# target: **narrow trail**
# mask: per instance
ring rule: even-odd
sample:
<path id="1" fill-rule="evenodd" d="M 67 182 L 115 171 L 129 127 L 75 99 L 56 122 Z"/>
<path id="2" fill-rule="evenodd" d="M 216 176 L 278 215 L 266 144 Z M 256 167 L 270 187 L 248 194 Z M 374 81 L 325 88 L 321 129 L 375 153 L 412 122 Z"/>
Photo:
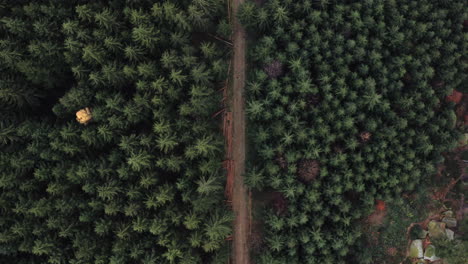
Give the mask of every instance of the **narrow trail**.
<path id="1" fill-rule="evenodd" d="M 245 72 L 246 64 L 245 52 L 246 46 L 246 32 L 238 20 L 236 15 L 239 7 L 245 0 L 232 0 L 232 11 L 231 18 L 233 22 L 233 77 L 232 82 L 231 105 L 233 127 L 232 150 L 228 155 L 233 159 L 234 183 L 232 197 L 232 206 L 235 216 L 233 242 L 233 264 L 250 264 L 248 243 L 249 231 L 249 221 L 248 198 L 247 188 L 245 187 L 243 177 L 245 170 L 245 124 L 244 101 Z"/>

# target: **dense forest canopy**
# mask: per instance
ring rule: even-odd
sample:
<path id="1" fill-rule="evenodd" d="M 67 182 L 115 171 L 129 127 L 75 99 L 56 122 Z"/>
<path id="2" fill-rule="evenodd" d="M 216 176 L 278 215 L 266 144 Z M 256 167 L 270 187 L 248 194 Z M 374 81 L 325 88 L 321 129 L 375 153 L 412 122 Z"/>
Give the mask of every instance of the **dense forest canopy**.
<path id="1" fill-rule="evenodd" d="M 443 100 L 456 89 L 464 90 L 467 83 L 467 34 L 463 24 L 468 17 L 466 1 L 393 0 L 389 1 L 368 0 L 364 1 L 329 0 L 269 0 L 265 1 L 247 1 L 241 8 L 239 17 L 250 33 L 251 41 L 249 57 L 251 64 L 247 92 L 246 109 L 249 121 L 248 128 L 251 149 L 250 166 L 246 181 L 253 189 L 281 191 L 286 200 L 287 210 L 268 209 L 263 214 L 265 242 L 258 250 L 257 263 L 373 263 L 365 245 L 360 244 L 360 231 L 355 222 L 370 214 L 376 199 L 399 201 L 402 194 L 415 190 L 435 171 L 435 165 L 443 160 L 441 153 L 454 147 L 460 135 L 455 126 L 454 103 Z"/>
<path id="2" fill-rule="evenodd" d="M 223 200 L 224 173 L 222 169 L 223 140 L 219 127 L 220 120 L 211 116 L 221 108 L 219 90 L 227 75 L 229 49 L 209 35 L 226 36 L 230 35 L 225 6 L 222 0 L 166 1 L 133 0 L 91 1 L 78 0 L 70 1 L 18 1 L 2 0 L 0 4 L 0 149 L 0 263 L 155 263 L 225 263 L 228 252 L 225 240 L 231 233 L 232 217 Z M 75 115 L 80 109 L 93 118 L 85 125 L 75 121 Z"/>
<path id="3" fill-rule="evenodd" d="M 233 215 L 224 200 L 225 173 L 222 164 L 225 151 L 220 116 L 213 115 L 223 108 L 221 89 L 229 75 L 230 43 L 225 41 L 231 34 L 227 2 L 220 0 L 13 0 L 0 0 L 0 263 L 103 264 L 173 264 L 227 263 L 230 254 L 227 239 L 232 233 Z M 254 262 L 261 264 L 300 264 L 373 263 L 357 222 L 369 215 L 377 201 L 402 202 L 401 196 L 418 189 L 435 171 L 435 166 L 443 160 L 441 153 L 454 147 L 460 137 L 460 127 L 456 127 L 455 100 L 461 100 L 460 92 L 467 92 L 468 10 L 464 0 L 362 0 L 246 0 L 237 15 L 249 33 L 248 74 L 245 105 L 248 121 L 248 166 L 245 183 L 255 191 L 273 192 L 278 200 L 261 212 L 263 242 L 253 248 Z"/>

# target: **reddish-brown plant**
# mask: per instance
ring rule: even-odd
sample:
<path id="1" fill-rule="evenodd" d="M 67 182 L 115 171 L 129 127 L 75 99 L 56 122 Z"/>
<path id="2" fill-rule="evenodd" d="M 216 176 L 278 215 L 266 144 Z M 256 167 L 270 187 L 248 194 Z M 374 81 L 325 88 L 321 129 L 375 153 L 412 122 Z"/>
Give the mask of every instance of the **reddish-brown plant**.
<path id="1" fill-rule="evenodd" d="M 371 139 L 372 135 L 370 132 L 365 131 L 360 133 L 360 138 L 362 142 L 367 142 Z"/>
<path id="2" fill-rule="evenodd" d="M 300 161 L 298 171 L 299 178 L 303 181 L 307 183 L 310 182 L 315 179 L 319 175 L 320 171 L 320 165 L 319 161 L 315 160 L 307 159 L 305 159 Z"/>
<path id="3" fill-rule="evenodd" d="M 264 70 L 267 74 L 269 78 L 277 78 L 283 74 L 284 70 L 283 64 L 280 61 L 276 60 L 275 60 L 270 63 L 264 66 Z"/>

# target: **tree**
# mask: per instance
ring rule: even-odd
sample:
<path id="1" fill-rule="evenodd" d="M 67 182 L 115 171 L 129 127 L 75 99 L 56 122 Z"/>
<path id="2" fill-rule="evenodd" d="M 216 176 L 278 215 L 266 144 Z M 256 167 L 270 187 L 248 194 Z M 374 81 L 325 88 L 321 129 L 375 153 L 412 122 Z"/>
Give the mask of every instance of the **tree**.
<path id="1" fill-rule="evenodd" d="M 215 193 L 221 191 L 223 188 L 219 183 L 217 178 L 212 176 L 208 178 L 202 177 L 197 181 L 198 188 L 197 186 L 197 192 L 203 195 L 207 195 Z"/>
<path id="2" fill-rule="evenodd" d="M 13 80 L 3 79 L 5 80 L 0 81 L 0 101 L 3 105 L 11 107 L 20 108 L 35 106 L 38 104 L 38 100 L 40 96 L 37 93 L 34 89 L 27 89 L 22 87 L 18 87 L 15 83 L 17 81 Z"/>
<path id="3" fill-rule="evenodd" d="M 95 45 L 88 45 L 83 48 L 82 53 L 83 53 L 82 57 L 85 62 L 92 64 L 102 64 L 104 63 L 105 55 L 104 51 L 102 48 Z"/>
<path id="4" fill-rule="evenodd" d="M 14 142 L 19 140 L 20 139 L 17 134 L 16 131 L 17 128 L 13 127 L 15 126 L 11 124 L 7 124 L 6 122 L 0 122 L 0 145 L 6 145 Z"/>
<path id="5" fill-rule="evenodd" d="M 159 41 L 159 39 L 157 36 L 159 32 L 154 30 L 154 28 L 141 25 L 132 29 L 132 36 L 133 40 L 141 45 L 146 48 L 150 49 L 154 49 Z"/>
<path id="6" fill-rule="evenodd" d="M 127 164 L 135 171 L 141 171 L 142 169 L 151 167 L 150 160 L 151 162 L 151 157 L 148 153 L 143 151 L 139 151 L 138 153 L 132 153 L 130 157 L 127 160 Z"/>
<path id="7" fill-rule="evenodd" d="M 256 168 L 253 168 L 250 172 L 245 175 L 245 184 L 251 188 L 256 188 L 254 189 L 262 190 L 265 185 L 266 185 L 264 171 Z"/>
<path id="8" fill-rule="evenodd" d="M 232 232 L 230 224 L 232 220 L 232 216 L 229 214 L 219 212 L 215 212 L 209 219 L 207 223 L 204 226 L 204 233 L 208 240 L 203 246 L 203 247 L 206 252 L 210 252 L 220 247 L 220 242 L 219 244 L 220 239 L 225 239 Z"/>
<path id="9" fill-rule="evenodd" d="M 192 146 L 195 151 L 198 155 L 202 155 L 204 157 L 214 156 L 220 150 L 219 146 L 219 142 L 215 141 L 214 137 L 208 136 L 204 136 L 204 137 L 197 139 L 196 143 Z"/>
<path id="10" fill-rule="evenodd" d="M 254 2 L 248 1 L 247 1 L 240 6 L 238 13 L 238 17 L 242 24 L 248 27 L 254 27 L 256 23 L 255 24 L 256 14 L 257 16 L 256 11 L 257 7 L 256 7 Z"/>
<path id="11" fill-rule="evenodd" d="M 102 12 L 98 13 L 95 14 L 94 17 L 95 20 L 99 25 L 107 30 L 110 30 L 115 29 L 116 25 L 118 25 L 116 16 L 113 14 L 111 10 L 106 8 Z"/>

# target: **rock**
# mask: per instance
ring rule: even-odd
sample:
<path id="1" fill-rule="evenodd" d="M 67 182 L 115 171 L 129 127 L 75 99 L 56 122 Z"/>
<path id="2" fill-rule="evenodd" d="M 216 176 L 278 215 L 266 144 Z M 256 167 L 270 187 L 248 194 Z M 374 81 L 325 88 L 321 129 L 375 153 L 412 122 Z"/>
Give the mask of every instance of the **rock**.
<path id="1" fill-rule="evenodd" d="M 449 210 L 444 212 L 443 213 L 444 217 L 453 217 L 453 211 Z"/>
<path id="2" fill-rule="evenodd" d="M 435 238 L 442 237 L 446 234 L 445 231 L 445 223 L 439 222 L 433 220 L 429 222 L 428 227 L 429 235 L 431 238 Z"/>
<path id="3" fill-rule="evenodd" d="M 424 257 L 424 253 L 423 249 L 422 240 L 418 239 L 419 240 L 413 240 L 410 247 L 410 257 L 415 258 L 422 258 Z"/>
<path id="4" fill-rule="evenodd" d="M 435 254 L 435 246 L 431 245 L 428 245 L 424 253 L 424 259 L 427 260 L 431 261 L 435 261 L 439 259 Z"/>
<path id="5" fill-rule="evenodd" d="M 453 240 L 454 238 L 454 231 L 450 230 L 451 229 L 446 229 L 445 231 L 446 235 L 449 240 Z"/>
<path id="6" fill-rule="evenodd" d="M 442 221 L 442 222 L 446 223 L 446 226 L 449 227 L 456 227 L 457 225 L 457 220 L 455 218 L 451 217 L 444 217 Z"/>
<path id="7" fill-rule="evenodd" d="M 431 245 L 428 245 L 425 251 L 424 252 L 424 257 L 425 259 L 429 259 L 435 256 L 435 246 Z"/>

